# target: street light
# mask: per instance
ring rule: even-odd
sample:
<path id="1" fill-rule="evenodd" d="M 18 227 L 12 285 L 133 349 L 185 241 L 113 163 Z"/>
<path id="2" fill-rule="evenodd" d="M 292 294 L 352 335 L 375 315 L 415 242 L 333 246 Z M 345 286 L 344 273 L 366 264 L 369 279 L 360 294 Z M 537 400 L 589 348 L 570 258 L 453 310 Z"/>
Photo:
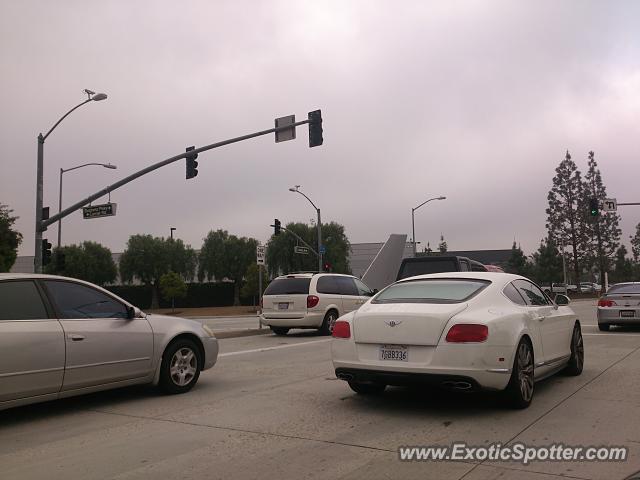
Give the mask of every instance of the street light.
<path id="1" fill-rule="evenodd" d="M 320 210 L 313 202 L 309 197 L 299 190 L 300 185 L 295 185 L 297 186 L 289 188 L 289 191 L 300 194 L 306 198 L 311 204 L 317 212 L 317 223 L 318 261 L 318 271 L 321 272 L 323 271 L 323 265 L 322 256 L 323 258 L 322 249 L 321 226 L 321 215 Z"/>
<path id="2" fill-rule="evenodd" d="M 413 236 L 412 240 L 413 246 L 413 255 L 415 258 L 416 254 L 416 249 L 415 226 L 415 221 L 414 217 L 415 211 L 427 203 L 434 200 L 444 200 L 447 198 L 444 196 L 440 196 L 438 197 L 430 198 L 416 207 L 412 209 L 412 228 Z"/>
<path id="3" fill-rule="evenodd" d="M 59 124 L 70 114 L 78 108 L 92 101 L 100 101 L 106 99 L 107 95 L 103 93 L 96 93 L 85 88 L 84 93 L 88 95 L 88 99 L 75 106 L 62 116 L 44 136 L 41 132 L 37 138 L 38 145 L 37 156 L 36 202 L 35 229 L 35 240 L 34 273 L 40 273 L 42 266 L 42 232 L 46 229 L 42 227 L 43 201 L 43 155 L 44 143 L 46 139 Z"/>
<path id="4" fill-rule="evenodd" d="M 172 241 L 173 239 L 173 232 L 178 228 L 174 227 L 170 227 L 170 237 Z"/>
<path id="5" fill-rule="evenodd" d="M 86 163 L 78 166 L 66 169 L 60 168 L 59 183 L 59 208 L 58 213 L 62 212 L 61 211 L 62 197 L 63 173 L 74 170 L 84 167 L 89 166 L 101 166 L 105 168 L 111 169 L 115 169 L 118 167 L 112 164 L 94 163 Z M 59 249 L 61 246 L 61 217 L 58 221 L 58 231 L 57 248 Z"/>

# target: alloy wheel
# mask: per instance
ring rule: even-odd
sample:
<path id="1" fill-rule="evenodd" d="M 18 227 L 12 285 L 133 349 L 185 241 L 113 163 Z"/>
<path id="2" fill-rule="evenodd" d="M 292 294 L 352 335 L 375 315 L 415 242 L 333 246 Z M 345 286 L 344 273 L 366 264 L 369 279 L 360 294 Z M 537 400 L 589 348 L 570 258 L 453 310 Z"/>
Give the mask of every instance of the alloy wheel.
<path id="1" fill-rule="evenodd" d="M 534 369 L 532 352 L 528 343 L 522 342 L 519 347 L 517 357 L 517 367 L 520 390 L 523 400 L 529 402 L 533 396 L 534 382 Z"/>
<path id="2" fill-rule="evenodd" d="M 197 357 L 191 349 L 187 347 L 184 347 L 177 350 L 171 359 L 170 368 L 170 376 L 173 382 L 178 386 L 184 386 L 189 384 L 194 379 L 197 372 Z"/>

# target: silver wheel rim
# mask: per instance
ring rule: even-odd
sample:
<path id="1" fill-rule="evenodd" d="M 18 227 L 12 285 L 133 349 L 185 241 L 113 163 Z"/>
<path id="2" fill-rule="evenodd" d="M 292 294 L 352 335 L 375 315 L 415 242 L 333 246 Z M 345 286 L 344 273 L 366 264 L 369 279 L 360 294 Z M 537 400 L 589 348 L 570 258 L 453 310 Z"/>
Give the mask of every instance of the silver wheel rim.
<path id="1" fill-rule="evenodd" d="M 328 316 L 327 320 L 328 330 L 332 333 L 334 328 L 337 317 L 334 313 L 330 313 Z"/>
<path id="2" fill-rule="evenodd" d="M 575 329 L 574 332 L 574 342 L 573 340 L 574 356 L 575 360 L 577 369 L 580 370 L 583 368 L 584 356 L 584 349 L 583 340 L 580 329 Z"/>
<path id="3" fill-rule="evenodd" d="M 521 343 L 518 349 L 517 356 L 517 369 L 521 395 L 524 400 L 528 402 L 532 399 L 534 385 L 533 372 L 534 372 L 533 359 L 530 348 L 526 343 Z"/>
<path id="4" fill-rule="evenodd" d="M 191 348 L 187 347 L 184 347 L 177 350 L 171 359 L 170 368 L 170 375 L 173 383 L 180 387 L 188 385 L 195 377 L 197 370 L 197 357 Z"/>

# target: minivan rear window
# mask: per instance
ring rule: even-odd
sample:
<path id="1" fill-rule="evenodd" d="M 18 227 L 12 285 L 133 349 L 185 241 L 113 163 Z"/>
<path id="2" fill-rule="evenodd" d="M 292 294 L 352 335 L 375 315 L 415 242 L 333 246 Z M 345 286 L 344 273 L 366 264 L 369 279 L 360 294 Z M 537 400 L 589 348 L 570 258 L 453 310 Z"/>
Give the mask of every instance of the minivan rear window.
<path id="1" fill-rule="evenodd" d="M 272 281 L 266 289 L 263 295 L 287 295 L 302 294 L 307 295 L 309 292 L 310 278 L 279 278 Z"/>
<path id="2" fill-rule="evenodd" d="M 488 286 L 491 282 L 486 280 L 472 279 L 427 279 L 411 281 L 401 282 L 392 285 L 380 292 L 372 301 L 373 303 L 459 303 L 469 299 Z"/>
<path id="3" fill-rule="evenodd" d="M 430 259 L 425 261 L 405 262 L 398 276 L 398 280 L 419 275 L 436 273 L 457 271 L 458 269 L 454 259 L 438 260 L 432 260 Z"/>

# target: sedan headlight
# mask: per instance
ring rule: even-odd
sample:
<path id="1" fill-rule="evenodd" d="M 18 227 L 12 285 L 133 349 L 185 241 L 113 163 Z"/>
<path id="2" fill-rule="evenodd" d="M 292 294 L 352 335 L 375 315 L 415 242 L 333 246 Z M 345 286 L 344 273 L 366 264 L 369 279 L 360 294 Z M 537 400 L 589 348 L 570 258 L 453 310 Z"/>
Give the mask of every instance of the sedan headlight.
<path id="1" fill-rule="evenodd" d="M 214 333 L 211 328 L 206 325 L 203 324 L 202 327 L 205 332 L 211 337 L 213 337 L 215 336 Z"/>

